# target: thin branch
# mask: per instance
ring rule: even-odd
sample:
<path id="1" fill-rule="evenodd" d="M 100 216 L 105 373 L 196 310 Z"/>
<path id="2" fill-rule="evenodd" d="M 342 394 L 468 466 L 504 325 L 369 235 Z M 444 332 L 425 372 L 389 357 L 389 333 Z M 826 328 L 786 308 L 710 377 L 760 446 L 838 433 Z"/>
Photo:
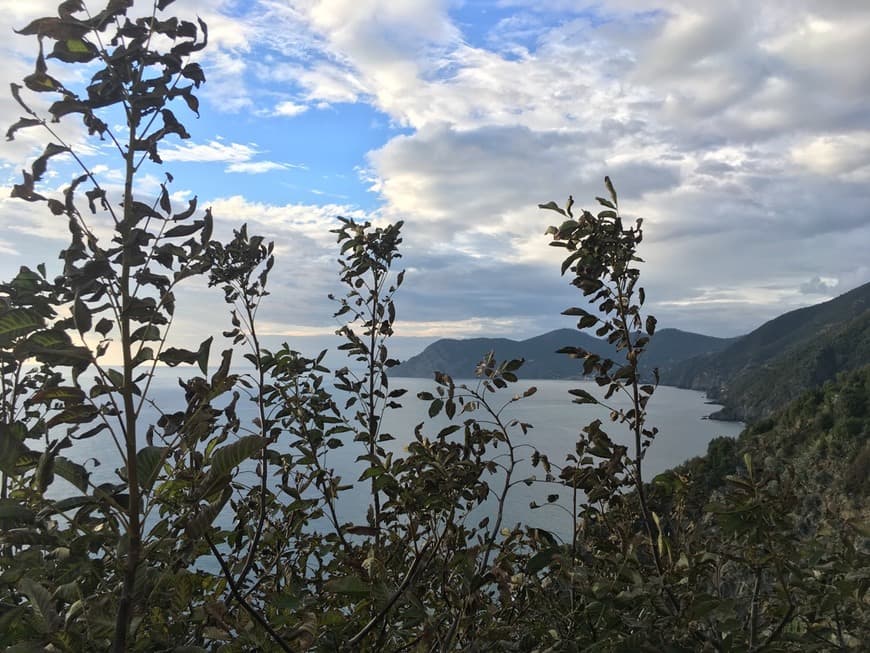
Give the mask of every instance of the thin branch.
<path id="1" fill-rule="evenodd" d="M 762 575 L 762 570 L 760 567 L 755 570 L 754 582 L 750 607 L 749 626 L 749 641 L 748 645 L 750 651 L 755 650 L 759 615 L 758 611 L 759 597 Z"/>
<path id="2" fill-rule="evenodd" d="M 401 582 L 382 609 L 355 635 L 347 641 L 346 646 L 351 647 L 356 646 L 389 612 L 408 587 L 416 575 L 419 568 L 431 545 L 431 539 L 416 557 L 414 561 Z"/>
<path id="3" fill-rule="evenodd" d="M 247 601 L 240 591 L 237 584 L 235 583 L 233 574 L 227 565 L 223 557 L 214 544 L 210 536 L 206 533 L 204 536 L 215 558 L 220 566 L 225 579 L 232 595 L 249 615 L 264 629 L 281 649 L 287 653 L 294 653 L 292 648 L 289 645 L 269 624 L 258 611 L 253 608 Z"/>

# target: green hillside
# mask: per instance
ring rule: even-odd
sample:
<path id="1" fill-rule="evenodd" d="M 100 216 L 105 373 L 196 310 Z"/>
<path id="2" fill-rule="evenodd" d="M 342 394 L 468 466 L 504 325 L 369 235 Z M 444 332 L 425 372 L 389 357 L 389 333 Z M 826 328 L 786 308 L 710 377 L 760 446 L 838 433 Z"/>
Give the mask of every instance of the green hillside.
<path id="1" fill-rule="evenodd" d="M 719 438 L 711 442 L 706 456 L 689 461 L 674 470 L 694 479 L 692 506 L 698 511 L 718 491 L 726 485 L 726 476 L 744 466 L 743 457 L 746 453 L 760 462 L 772 473 L 792 472 L 798 483 L 801 506 L 798 512 L 809 528 L 811 520 L 820 517 L 823 507 L 860 520 L 870 516 L 867 499 L 870 494 L 870 365 L 840 375 L 833 381 L 827 381 L 821 387 L 806 391 L 771 415 L 746 428 L 738 439 Z"/>
<path id="2" fill-rule="evenodd" d="M 718 352 L 688 359 L 663 369 L 662 381 L 671 385 L 705 391 L 712 398 L 725 406 L 714 416 L 727 419 L 753 420 L 766 416 L 804 390 L 816 387 L 834 378 L 837 372 L 854 369 L 870 363 L 870 284 L 866 284 L 828 302 L 790 312 L 770 321 Z"/>

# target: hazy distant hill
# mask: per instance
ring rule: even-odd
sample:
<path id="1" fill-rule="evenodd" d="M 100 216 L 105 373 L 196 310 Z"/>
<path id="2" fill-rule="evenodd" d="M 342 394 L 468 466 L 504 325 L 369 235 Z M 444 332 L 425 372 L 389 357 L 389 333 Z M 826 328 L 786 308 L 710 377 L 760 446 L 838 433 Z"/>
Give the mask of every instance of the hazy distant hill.
<path id="1" fill-rule="evenodd" d="M 471 378 L 477 363 L 488 351 L 494 351 L 497 360 L 523 358 L 527 361 L 519 373 L 524 378 L 564 379 L 582 377 L 581 362 L 555 351 L 566 346 L 581 347 L 599 355 L 614 356 L 614 349 L 606 341 L 572 329 L 559 329 L 522 341 L 517 341 L 503 338 L 445 339 L 439 340 L 391 371 L 391 376 L 430 377 L 434 371 L 444 372 L 456 378 Z M 661 329 L 653 338 L 644 357 L 644 368 L 671 366 L 690 357 L 722 350 L 736 340 L 717 338 L 675 329 Z"/>
<path id="2" fill-rule="evenodd" d="M 870 284 L 866 284 L 830 301 L 789 312 L 766 323 L 722 350 L 663 367 L 662 382 L 677 386 L 706 391 L 710 397 L 725 405 L 715 416 L 722 418 L 750 420 L 766 416 L 804 390 L 818 386 L 834 378 L 838 372 L 854 369 L 870 363 Z"/>

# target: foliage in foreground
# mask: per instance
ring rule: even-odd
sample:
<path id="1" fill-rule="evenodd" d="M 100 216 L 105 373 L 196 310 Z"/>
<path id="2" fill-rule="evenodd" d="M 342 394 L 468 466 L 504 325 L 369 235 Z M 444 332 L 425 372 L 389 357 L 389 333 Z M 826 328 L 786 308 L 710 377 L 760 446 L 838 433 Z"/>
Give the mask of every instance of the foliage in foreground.
<path id="1" fill-rule="evenodd" d="M 70 229 L 61 275 L 51 281 L 43 267 L 25 268 L 0 290 L 0 472 L 0 644 L 12 651 L 488 650 L 727 651 L 856 649 L 867 637 L 867 556 L 849 529 L 837 528 L 838 513 L 822 515 L 812 537 L 801 530 L 802 481 L 784 467 L 748 456 L 698 518 L 688 500 L 695 478 L 675 472 L 648 483 L 643 474 L 643 454 L 656 438 L 645 409 L 656 387 L 642 382 L 638 366 L 655 331 L 656 319 L 642 314 L 645 294 L 639 283 L 640 221 L 624 226 L 612 184 L 598 214 L 545 204 L 566 219 L 548 231 L 565 256 L 562 269 L 586 300 L 565 313 L 579 317 L 578 328 L 608 339 L 624 355 L 618 362 L 575 348 L 565 350 L 602 388 L 603 398 L 573 389 L 575 403 L 609 405 L 615 394 L 628 396 L 630 408 L 611 408 L 611 422 L 586 424 L 564 460 L 551 460 L 531 449 L 523 437 L 530 426 L 510 418 L 510 405 L 534 393 L 534 387 L 512 393 L 522 361 L 481 360 L 478 384 L 459 384 L 439 373 L 432 392 L 420 394 L 430 418 L 446 414 L 448 427 L 418 426 L 401 452 L 383 427 L 385 411 L 396 409 L 405 391 L 390 386 L 388 344 L 396 314 L 394 299 L 404 275 L 392 269 L 400 254 L 402 224 L 375 227 L 343 219 L 337 228 L 344 295 L 335 298 L 349 367 L 334 372 L 285 346 L 270 352 L 259 341 L 256 318 L 274 261 L 271 245 L 240 226 L 229 240 L 214 239 L 209 211 L 196 218 L 196 203 L 173 210 L 166 181 L 156 197 L 138 190 L 135 181 L 159 159 L 162 140 L 188 134 L 169 106 L 178 99 L 197 112 L 194 91 L 206 77 L 187 57 L 205 46 L 205 25 L 162 16 L 170 1 L 159 0 L 145 16 L 128 18 L 128 2 L 110 2 L 104 11 L 84 18 L 78 1 L 61 3 L 58 18 L 40 19 L 21 31 L 52 45 L 54 58 L 94 73 L 86 89 L 71 90 L 49 74 L 42 51 L 25 87 L 57 98 L 42 116 L 12 87 L 24 115 L 10 130 L 43 128 L 54 138 L 12 194 L 45 207 Z M 209 371 L 210 336 L 192 351 L 169 345 L 178 286 L 199 281 L 221 290 L 229 310 L 228 347 Z M 548 531 L 504 524 L 504 509 L 518 483 L 537 482 L 519 471 L 528 461 L 568 504 L 570 542 Z M 116 147 L 123 187 L 104 186 L 52 127 L 71 116 Z M 122 462 L 111 482 L 95 483 L 94 460 L 76 460 L 77 439 L 115 448 Z M 160 406 L 152 387 L 158 365 L 198 364 L 202 374 L 179 382 L 178 397 Z M 83 169 L 58 199 L 40 185 L 51 158 L 69 156 Z M 353 478 L 342 478 L 332 463 L 337 449 L 359 455 Z M 343 519 L 342 500 L 364 497 L 366 512 Z M 628 428 L 633 446 L 617 445 L 607 433 Z M 104 364 L 110 352 L 122 361 L 120 368 Z M 130 130 L 123 137 L 108 126 L 119 122 Z"/>

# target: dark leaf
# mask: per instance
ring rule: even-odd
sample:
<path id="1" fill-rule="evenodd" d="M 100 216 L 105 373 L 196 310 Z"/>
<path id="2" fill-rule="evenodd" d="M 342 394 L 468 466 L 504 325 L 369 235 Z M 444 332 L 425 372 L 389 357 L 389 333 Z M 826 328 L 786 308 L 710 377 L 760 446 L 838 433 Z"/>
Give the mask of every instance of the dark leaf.
<path id="1" fill-rule="evenodd" d="M 136 455 L 136 466 L 138 481 L 141 488 L 146 491 L 150 490 L 156 481 L 168 450 L 166 447 L 146 446 L 139 450 Z"/>
<path id="2" fill-rule="evenodd" d="M 183 237 L 191 235 L 197 232 L 204 226 L 204 222 L 201 220 L 195 220 L 194 222 L 187 224 L 179 225 L 167 231 L 164 235 L 166 237 Z"/>
<path id="3" fill-rule="evenodd" d="M 606 187 L 609 193 L 613 203 L 614 208 L 618 205 L 618 201 L 616 192 L 614 187 L 609 177 L 610 176 L 605 176 L 604 181 Z"/>
<path id="4" fill-rule="evenodd" d="M 182 76 L 194 82 L 194 84 L 197 88 L 206 81 L 205 76 L 201 67 L 198 63 L 190 63 L 183 68 L 181 72 Z"/>
<path id="5" fill-rule="evenodd" d="M 11 524 L 20 525 L 24 525 L 33 523 L 36 517 L 36 513 L 15 499 L 0 499 L 0 529 L 10 528 Z"/>
<path id="6" fill-rule="evenodd" d="M 33 404 L 40 403 L 50 403 L 54 401 L 61 401 L 65 403 L 81 403 L 85 398 L 85 394 L 80 388 L 71 386 L 57 386 L 59 387 L 48 388 L 37 392 L 30 398 L 29 403 Z"/>
<path id="7" fill-rule="evenodd" d="M 584 390 L 580 389 L 571 389 L 568 393 L 574 396 L 573 403 L 584 404 L 597 404 L 598 400 L 592 395 L 588 392 Z"/>
<path id="8" fill-rule="evenodd" d="M 92 315 L 90 310 L 85 304 L 79 296 L 74 300 L 72 311 L 76 329 L 81 333 L 86 333 L 92 328 Z"/>
<path id="9" fill-rule="evenodd" d="M 86 63 L 91 61 L 99 56 L 99 51 L 97 47 L 82 38 L 71 38 L 64 40 L 59 40 L 55 42 L 52 52 L 48 57 L 51 58 L 56 58 L 66 63 Z"/>
<path id="10" fill-rule="evenodd" d="M 324 590 L 331 593 L 349 595 L 355 597 L 362 598 L 370 595 L 372 591 L 372 587 L 358 576 L 353 575 L 349 576 L 337 577 L 329 579 L 324 585 Z"/>
<path id="11" fill-rule="evenodd" d="M 49 143 L 44 150 L 43 154 L 34 161 L 31 167 L 31 172 L 34 182 L 40 181 L 47 168 L 47 163 L 50 158 L 59 154 L 69 152 L 69 147 L 59 145 L 54 143 Z"/>
<path id="12" fill-rule="evenodd" d="M 55 40 L 77 39 L 82 37 L 89 32 L 88 26 L 78 21 L 68 19 L 64 20 L 54 17 L 45 17 L 34 20 L 25 27 L 20 30 L 12 30 L 21 35 L 34 35 L 43 38 L 49 38 Z"/>
<path id="13" fill-rule="evenodd" d="M 526 565 L 526 573 L 532 575 L 537 573 L 550 565 L 557 551 L 552 549 L 539 552 L 530 558 Z"/>
<path id="14" fill-rule="evenodd" d="M 59 476 L 69 482 L 82 492 L 87 492 L 89 474 L 83 465 L 73 462 L 63 456 L 57 456 L 54 461 L 54 472 Z"/>
<path id="15" fill-rule="evenodd" d="M 87 423 L 91 421 L 99 414 L 99 410 L 95 406 L 88 404 L 78 404 L 66 408 L 47 421 L 48 428 L 62 424 L 78 424 Z"/>
<path id="16" fill-rule="evenodd" d="M 34 310 L 30 309 L 21 308 L 7 311 L 0 314 L 0 346 L 7 347 L 16 339 L 21 336 L 28 334 L 40 328 L 44 325 L 44 318 Z"/>
<path id="17" fill-rule="evenodd" d="M 238 440 L 215 450 L 210 461 L 209 476 L 216 477 L 224 477 L 229 475 L 240 463 L 261 451 L 267 440 L 261 436 L 251 435 L 242 437 Z"/>
<path id="18" fill-rule="evenodd" d="M 218 515 L 232 494 L 232 488 L 227 484 L 223 489 L 220 496 L 200 509 L 185 525 L 185 533 L 190 538 L 197 539 L 207 532 Z"/>
<path id="19" fill-rule="evenodd" d="M 39 119 L 22 117 L 7 130 L 6 136 L 7 140 L 14 140 L 14 135 L 18 130 L 34 126 L 40 125 L 44 122 Z"/>
<path id="20" fill-rule="evenodd" d="M 568 217 L 565 211 L 559 207 L 557 203 L 553 201 L 551 201 L 545 204 L 538 204 L 538 208 L 556 211 L 562 215 Z"/>
<path id="21" fill-rule="evenodd" d="M 105 337 L 113 327 L 114 323 L 110 320 L 106 318 L 102 318 L 96 323 L 95 330 L 101 335 Z"/>
<path id="22" fill-rule="evenodd" d="M 19 461 L 29 453 L 30 451 L 18 437 L 13 433 L 11 428 L 4 424 L 0 424 L 0 471 L 13 476 L 16 472 L 16 467 Z"/>
<path id="23" fill-rule="evenodd" d="M 44 632 L 53 632 L 60 624 L 61 620 L 54 607 L 54 602 L 49 591 L 36 581 L 28 577 L 24 577 L 18 583 L 18 589 L 29 601 L 34 613 L 40 622 Z"/>

